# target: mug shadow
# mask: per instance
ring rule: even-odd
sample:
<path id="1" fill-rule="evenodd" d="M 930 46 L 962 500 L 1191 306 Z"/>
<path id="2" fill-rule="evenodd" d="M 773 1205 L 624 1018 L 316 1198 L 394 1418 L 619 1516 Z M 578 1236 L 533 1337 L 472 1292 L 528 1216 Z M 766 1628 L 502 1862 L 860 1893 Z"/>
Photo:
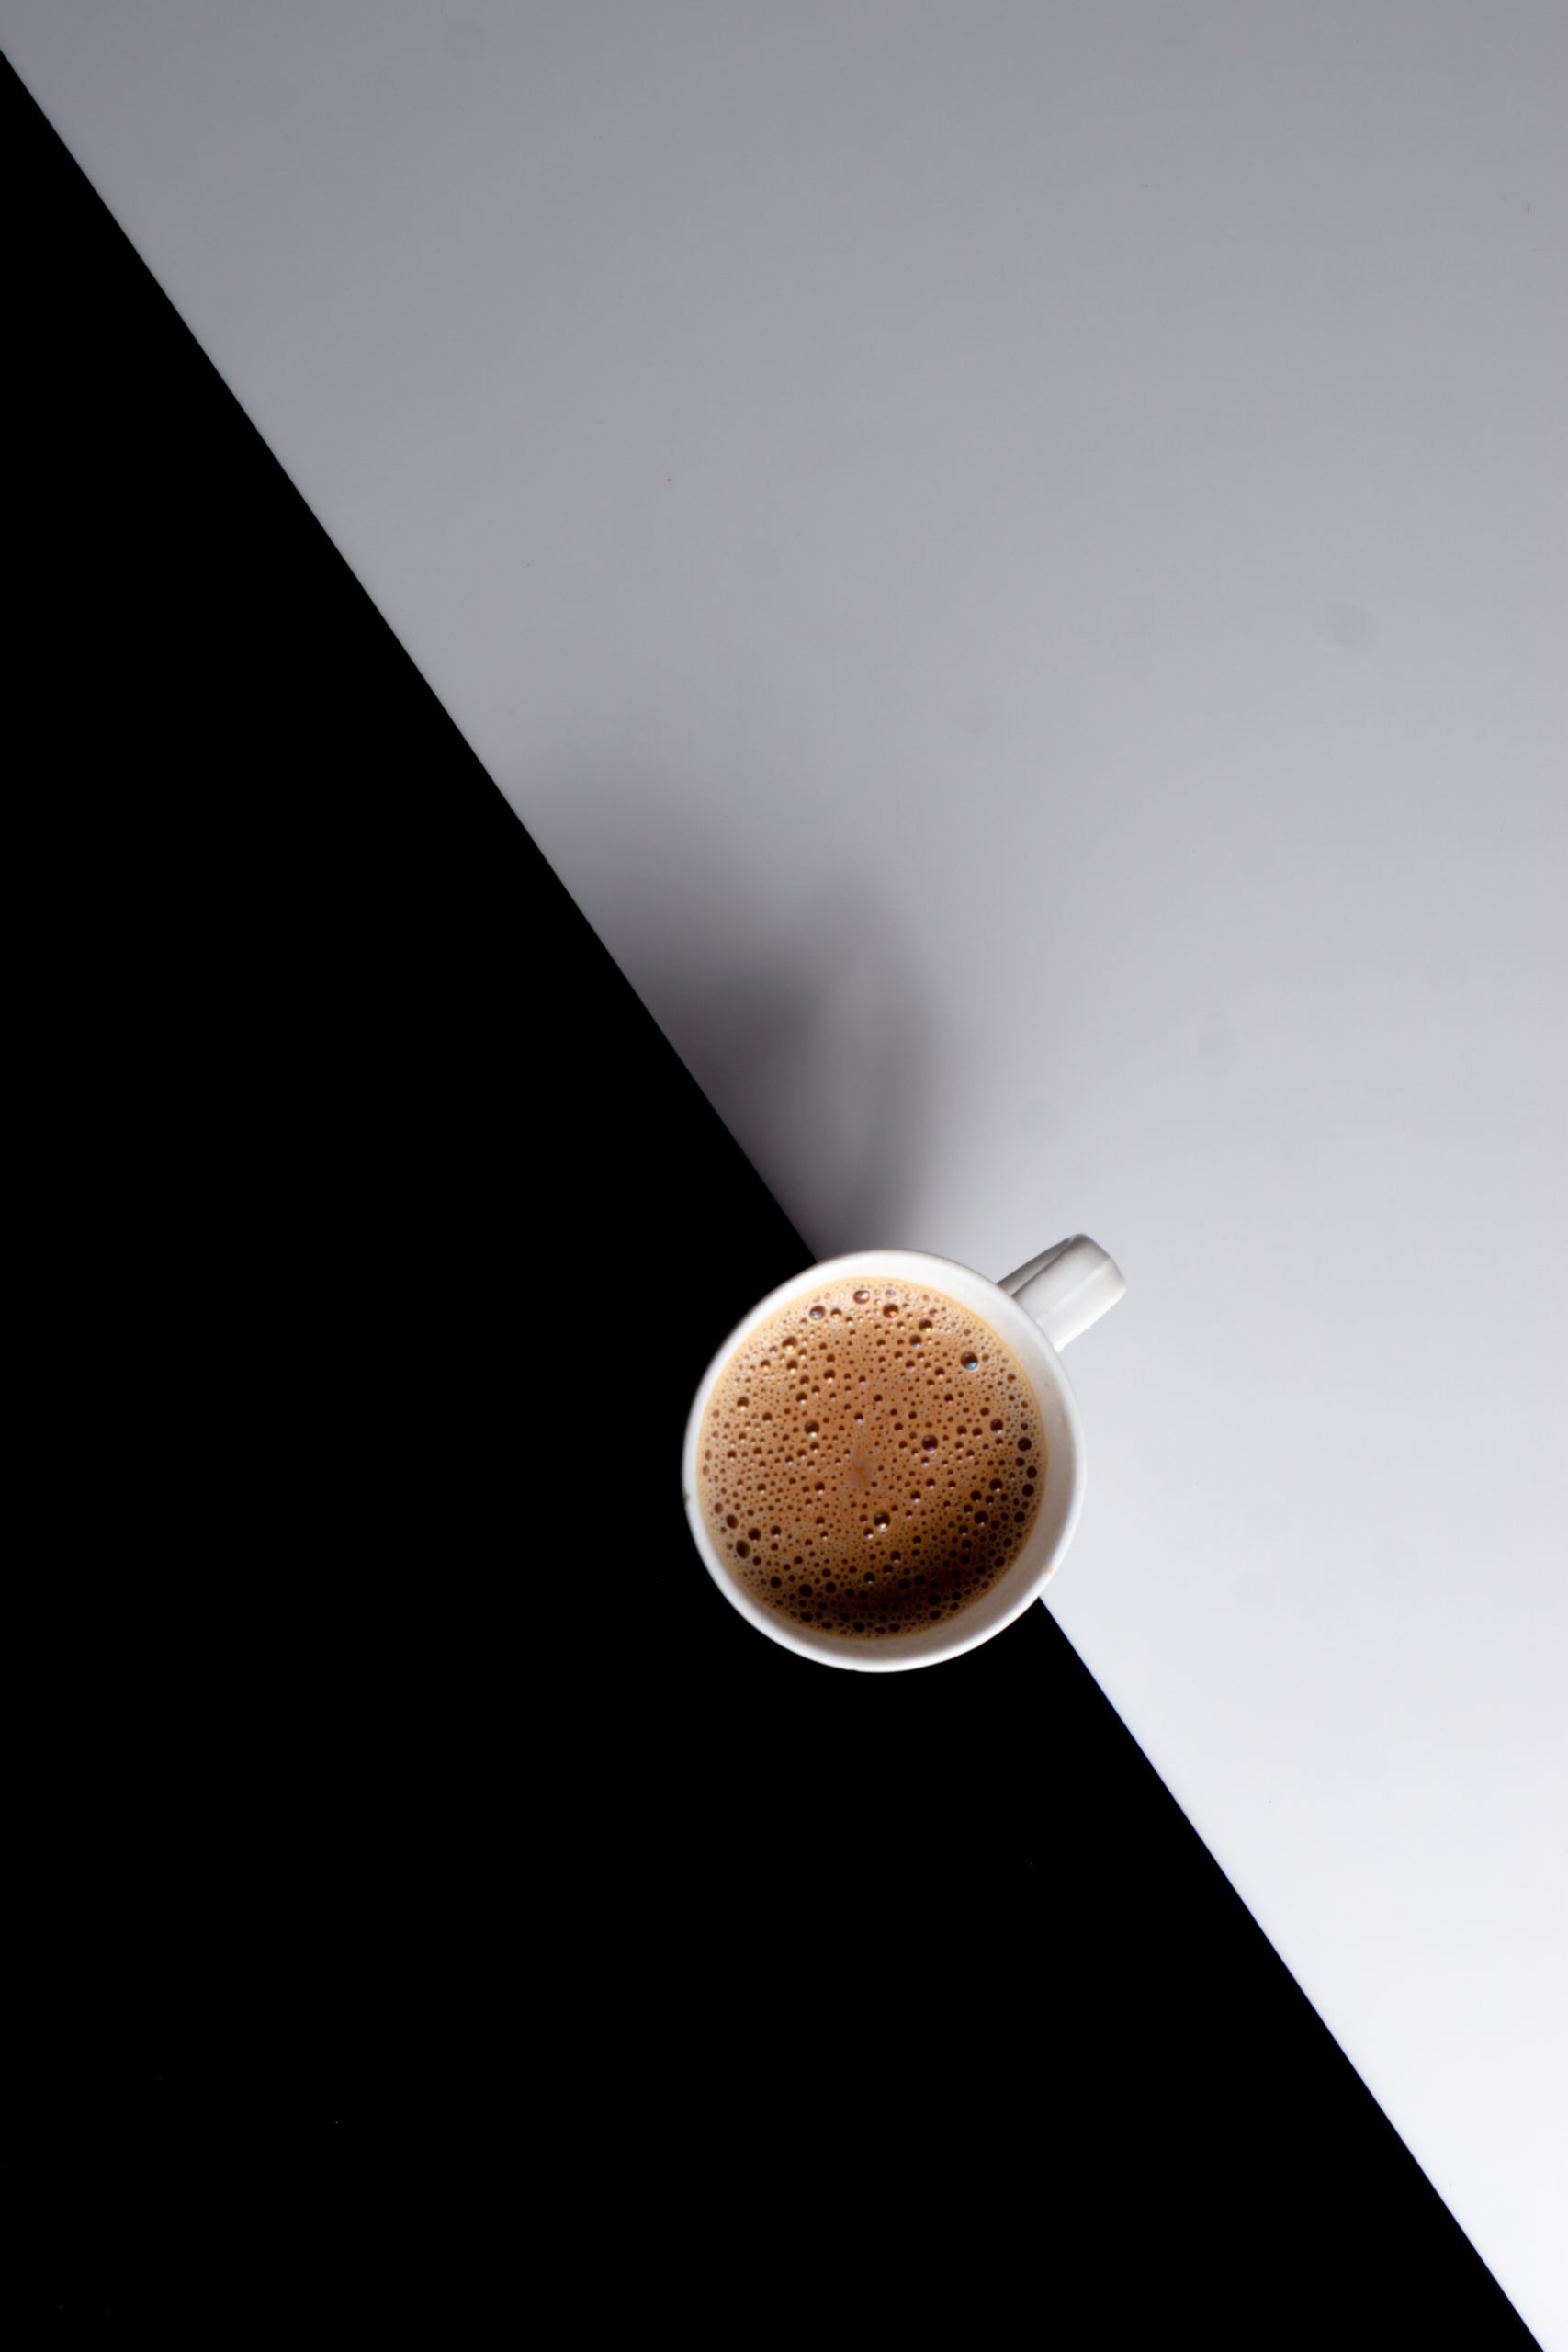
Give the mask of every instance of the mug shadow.
<path id="1" fill-rule="evenodd" d="M 603 849 L 579 900 L 638 995 L 816 1257 L 910 1241 L 905 1227 L 922 1122 L 925 1068 L 916 977 L 886 913 L 840 876 L 803 896 L 768 880 L 765 848 L 713 821 L 712 809 L 678 811 L 667 796 L 622 794 L 593 786 L 594 842 L 615 845 L 613 868 Z"/>

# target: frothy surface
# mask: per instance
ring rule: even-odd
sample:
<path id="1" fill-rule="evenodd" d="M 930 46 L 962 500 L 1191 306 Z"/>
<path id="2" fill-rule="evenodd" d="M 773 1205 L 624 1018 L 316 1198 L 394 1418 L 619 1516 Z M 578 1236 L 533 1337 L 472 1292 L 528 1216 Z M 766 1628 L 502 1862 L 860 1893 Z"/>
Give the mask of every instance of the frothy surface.
<path id="1" fill-rule="evenodd" d="M 996 1331 L 953 1299 L 921 1286 L 848 1278 L 804 1294 L 757 1329 L 725 1366 L 705 1413 L 698 1454 L 699 1500 L 714 1552 L 754 1600 L 801 1624 L 867 1640 L 910 1633 L 958 1614 L 987 1592 L 1016 1557 L 1036 1519 L 1045 1470 L 1044 1425 L 1024 1372 Z"/>

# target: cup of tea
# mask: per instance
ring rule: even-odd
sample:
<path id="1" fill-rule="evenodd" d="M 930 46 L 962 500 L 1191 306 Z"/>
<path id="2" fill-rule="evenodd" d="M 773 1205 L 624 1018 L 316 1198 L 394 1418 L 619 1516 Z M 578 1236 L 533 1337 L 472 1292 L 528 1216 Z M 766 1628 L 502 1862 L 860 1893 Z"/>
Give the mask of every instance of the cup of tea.
<path id="1" fill-rule="evenodd" d="M 1079 1414 L 1060 1359 L 1063 1349 L 1122 1296 L 1126 1283 L 1104 1250 L 1081 1235 L 1043 1252 L 998 1283 L 936 1255 L 897 1250 L 860 1251 L 811 1266 L 760 1300 L 717 1350 L 695 1394 L 685 1430 L 682 1476 L 687 1517 L 700 1557 L 727 1600 L 757 1630 L 802 1657 L 850 1670 L 886 1673 L 955 1657 L 1002 1631 L 1037 1600 L 1067 1551 L 1082 1504 L 1085 1465 Z"/>

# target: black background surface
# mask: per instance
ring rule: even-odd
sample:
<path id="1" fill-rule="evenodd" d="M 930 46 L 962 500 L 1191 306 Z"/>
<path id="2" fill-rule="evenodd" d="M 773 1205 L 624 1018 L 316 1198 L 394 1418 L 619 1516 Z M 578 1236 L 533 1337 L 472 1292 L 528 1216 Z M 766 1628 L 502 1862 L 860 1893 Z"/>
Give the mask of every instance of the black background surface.
<path id="1" fill-rule="evenodd" d="M 15 1046 L 22 1290 L 41 1299 L 21 1450 L 47 1508 L 23 1545 L 39 1631 L 18 1646 L 28 1748 L 19 1936 L 32 1989 L 18 2030 L 43 2087 L 30 2171 L 46 2222 L 29 2245 L 38 2305 L 67 2326 L 238 2324 L 261 2304 L 316 2321 L 484 2311 L 528 2324 L 565 2285 L 580 2324 L 728 2332 L 848 2282 L 866 2320 L 998 2330 L 1013 2316 L 1066 2344 L 1141 2344 L 1179 2325 L 1208 2342 L 1528 2343 L 1503 2297 L 1043 1610 L 942 1670 L 877 1679 L 824 1672 L 775 1649 L 725 1607 L 689 1548 L 677 1484 L 680 1435 L 694 1383 L 728 1327 L 809 1255 L 70 158 L 6 71 L 10 647 L 7 706 L 22 968 Z"/>

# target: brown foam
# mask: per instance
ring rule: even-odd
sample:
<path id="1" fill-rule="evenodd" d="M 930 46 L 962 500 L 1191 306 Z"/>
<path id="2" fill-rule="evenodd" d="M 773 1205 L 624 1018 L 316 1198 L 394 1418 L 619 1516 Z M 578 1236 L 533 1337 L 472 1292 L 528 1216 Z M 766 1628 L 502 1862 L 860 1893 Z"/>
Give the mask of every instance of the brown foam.
<path id="1" fill-rule="evenodd" d="M 849 1278 L 803 1295 L 756 1329 L 725 1366 L 705 1411 L 698 1451 L 699 1500 L 715 1553 L 754 1600 L 799 1623 L 867 1640 L 910 1633 L 961 1613 L 989 1590 L 1017 1556 L 1037 1516 L 1045 1467 L 1044 1427 L 1025 1373 L 996 1331 L 955 1301 L 926 1288 Z"/>

